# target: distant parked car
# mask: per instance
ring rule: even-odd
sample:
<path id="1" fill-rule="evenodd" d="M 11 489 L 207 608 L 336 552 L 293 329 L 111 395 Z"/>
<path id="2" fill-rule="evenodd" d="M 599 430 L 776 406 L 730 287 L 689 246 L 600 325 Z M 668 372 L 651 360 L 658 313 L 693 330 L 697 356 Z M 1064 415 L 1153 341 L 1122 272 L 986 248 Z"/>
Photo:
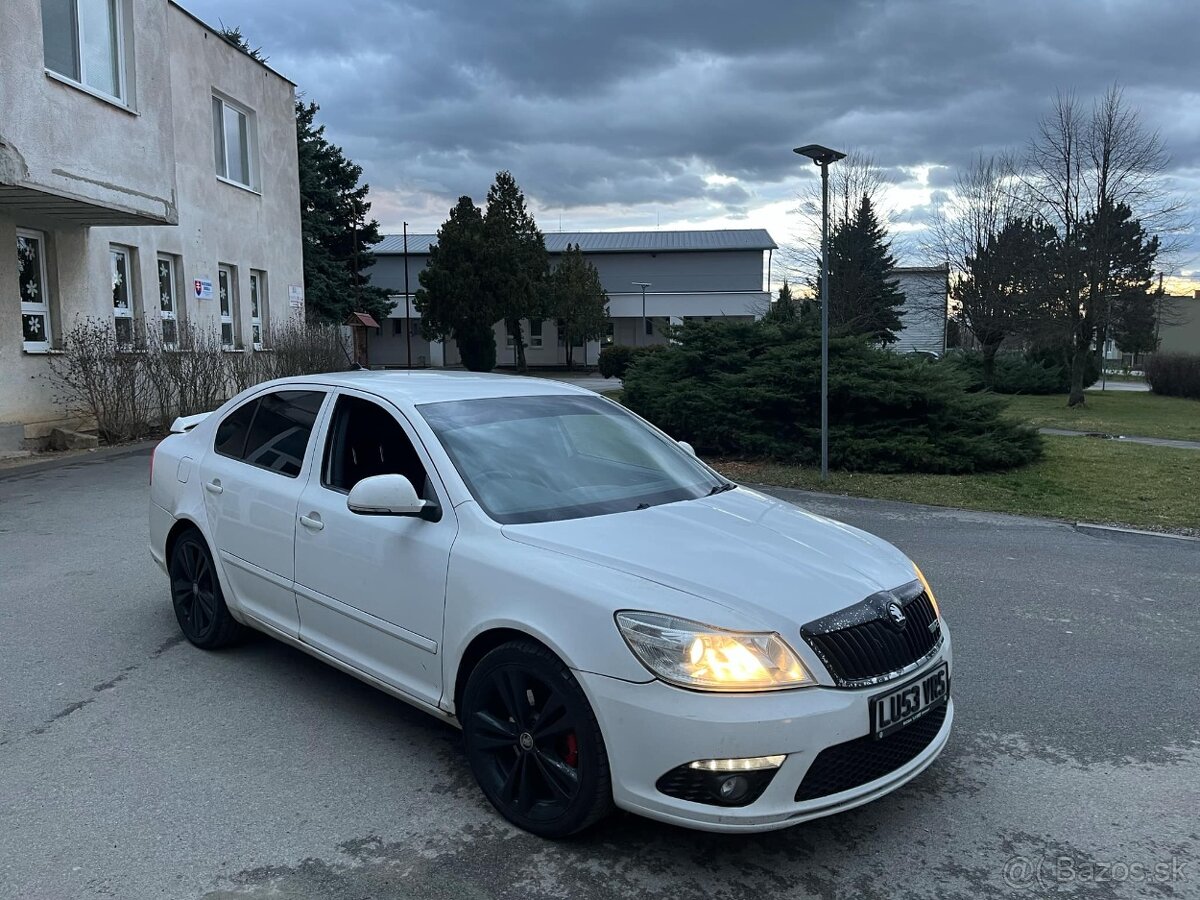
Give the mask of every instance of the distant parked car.
<path id="1" fill-rule="evenodd" d="M 247 627 L 267 633 L 463 729 L 467 760 L 486 797 L 513 824 L 555 838 L 581 830 L 617 806 L 663 821 L 729 833 L 775 829 L 858 806 L 893 790 L 929 766 L 947 742 L 953 717 L 950 639 L 926 578 L 903 553 L 876 537 L 734 484 L 697 459 L 693 452 L 614 403 L 582 389 L 541 379 L 444 373 L 366 371 L 272 381 L 240 394 L 212 414 L 181 419 L 153 454 L 149 513 L 152 554 L 169 575 L 171 601 L 184 636 L 204 650 L 229 645 Z"/>
<path id="2" fill-rule="evenodd" d="M 942 356 L 937 351 L 916 349 L 916 350 L 908 351 L 907 355 L 911 357 L 918 358 L 926 361 L 935 362 L 939 360 Z"/>

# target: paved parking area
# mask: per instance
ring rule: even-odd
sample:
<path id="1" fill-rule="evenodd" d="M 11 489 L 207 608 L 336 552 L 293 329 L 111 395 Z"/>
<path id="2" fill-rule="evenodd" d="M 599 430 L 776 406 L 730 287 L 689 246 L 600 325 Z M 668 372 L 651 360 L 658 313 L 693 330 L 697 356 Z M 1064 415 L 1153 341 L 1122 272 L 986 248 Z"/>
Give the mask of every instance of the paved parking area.
<path id="1" fill-rule="evenodd" d="M 165 582 L 145 551 L 148 456 L 83 461 L 46 471 L 0 476 L 0 896 L 33 900 L 73 898 L 563 898 L 759 898 L 1200 897 L 1200 690 L 1200 552 L 1193 544 L 1113 541 L 1043 521 L 779 493 L 885 536 L 920 561 L 938 590 L 955 638 L 958 727 L 945 754 L 931 770 L 887 799 L 845 814 L 768 835 L 733 837 L 688 832 L 621 814 L 576 840 L 553 845 L 514 830 L 493 814 L 469 778 L 455 731 L 291 649 L 263 639 L 214 655 L 181 643 L 166 599 Z"/>

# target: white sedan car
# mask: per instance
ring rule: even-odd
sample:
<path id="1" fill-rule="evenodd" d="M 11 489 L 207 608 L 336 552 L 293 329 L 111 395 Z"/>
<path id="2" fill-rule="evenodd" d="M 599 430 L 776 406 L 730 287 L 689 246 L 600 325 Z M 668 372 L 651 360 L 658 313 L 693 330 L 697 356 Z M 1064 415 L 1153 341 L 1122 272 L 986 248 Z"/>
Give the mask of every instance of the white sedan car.
<path id="1" fill-rule="evenodd" d="M 733 484 L 698 460 L 691 451 L 606 398 L 543 379 L 451 373 L 365 371 L 271 381 L 242 393 L 211 414 L 179 420 L 153 454 L 149 513 L 152 555 L 168 573 L 174 610 L 186 639 L 206 650 L 230 644 L 248 627 L 285 641 L 462 729 L 468 761 L 484 794 L 508 820 L 536 834 L 557 838 L 583 829 L 616 806 L 662 821 L 714 831 L 767 831 L 854 807 L 894 790 L 929 766 L 947 742 L 953 718 L 950 639 L 929 584 L 911 559 L 876 537 Z"/>

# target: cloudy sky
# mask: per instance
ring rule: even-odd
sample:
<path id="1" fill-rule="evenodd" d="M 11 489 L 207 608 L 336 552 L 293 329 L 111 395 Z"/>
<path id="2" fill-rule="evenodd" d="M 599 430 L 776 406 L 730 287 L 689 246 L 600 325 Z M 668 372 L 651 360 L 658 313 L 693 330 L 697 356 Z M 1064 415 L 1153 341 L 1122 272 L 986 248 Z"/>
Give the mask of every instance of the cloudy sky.
<path id="1" fill-rule="evenodd" d="M 954 171 L 978 154 L 1023 147 L 1057 87 L 1090 99 L 1118 80 L 1149 126 L 1160 130 L 1170 151 L 1175 188 L 1188 197 L 1200 222 L 1200 8 L 1194 0 L 1003 0 L 997 3 L 944 0 L 746 0 L 719 3 L 700 0 L 441 0 L 418 3 L 386 0 L 184 0 L 186 7 L 212 24 L 238 25 L 308 97 L 320 103 L 329 136 L 363 166 L 383 230 L 435 231 L 459 194 L 481 201 L 496 170 L 513 171 L 545 231 L 623 228 L 766 227 L 781 245 L 791 242 L 802 225 L 793 211 L 815 168 L 790 152 L 805 142 L 864 149 L 890 172 L 890 201 L 900 229 L 917 229 L 932 192 L 952 185 Z M 1200 286 L 1199 237 L 1178 264 Z"/>

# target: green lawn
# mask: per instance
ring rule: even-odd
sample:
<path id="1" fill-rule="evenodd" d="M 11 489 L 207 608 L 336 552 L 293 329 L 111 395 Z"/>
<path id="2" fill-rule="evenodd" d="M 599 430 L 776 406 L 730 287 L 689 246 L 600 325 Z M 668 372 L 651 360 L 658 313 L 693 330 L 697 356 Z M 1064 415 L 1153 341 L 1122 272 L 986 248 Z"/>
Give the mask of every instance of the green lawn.
<path id="1" fill-rule="evenodd" d="M 1067 408 L 1067 395 L 1037 396 L 1014 396 L 1009 398 L 1009 414 L 1038 427 L 1052 427 L 1082 431 L 1191 440 L 1200 441 L 1200 401 L 1162 396 L 1147 392 L 1106 392 L 1088 391 L 1083 407 Z"/>
<path id="2" fill-rule="evenodd" d="M 715 459 L 708 462 L 734 480 L 892 500 L 1165 530 L 1200 532 L 1200 451 L 1116 443 L 1103 439 L 1047 436 L 1044 460 L 1011 472 L 962 476 L 920 474 L 892 475 L 831 472 L 829 481 L 822 483 L 816 470 L 768 462 Z"/>

